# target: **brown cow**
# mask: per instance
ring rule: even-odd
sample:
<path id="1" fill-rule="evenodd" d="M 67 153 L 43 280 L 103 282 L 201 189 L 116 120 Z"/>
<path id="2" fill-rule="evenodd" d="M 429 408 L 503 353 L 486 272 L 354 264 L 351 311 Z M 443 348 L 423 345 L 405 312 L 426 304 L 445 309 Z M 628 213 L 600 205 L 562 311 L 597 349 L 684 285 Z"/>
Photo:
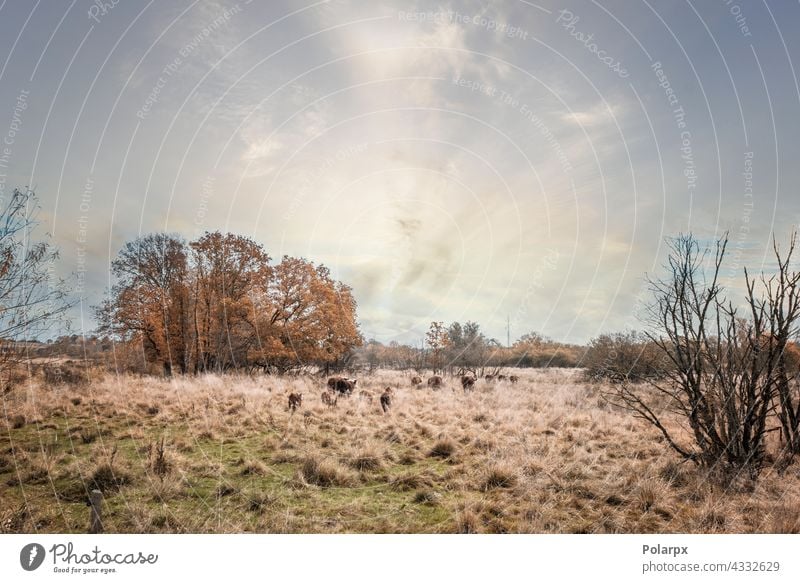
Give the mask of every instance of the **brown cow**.
<path id="1" fill-rule="evenodd" d="M 476 381 L 475 377 L 470 375 L 463 375 L 461 378 L 461 382 L 464 392 L 466 392 L 473 389 Z"/>
<path id="2" fill-rule="evenodd" d="M 288 401 L 289 409 L 293 412 L 302 405 L 302 393 L 290 393 L 288 397 Z"/>
<path id="3" fill-rule="evenodd" d="M 347 379 L 343 377 L 331 377 L 328 381 L 328 387 L 339 394 L 350 395 L 356 387 L 357 380 L 353 379 Z"/>
<path id="4" fill-rule="evenodd" d="M 501 374 L 497 376 L 497 380 L 500 381 L 505 381 L 506 379 L 506 375 L 503 375 Z"/>
<path id="5" fill-rule="evenodd" d="M 380 402 L 383 412 L 386 413 L 391 406 L 391 402 L 393 394 L 391 387 L 386 387 L 384 392 L 380 398 Z"/>
<path id="6" fill-rule="evenodd" d="M 484 378 L 487 382 L 491 382 L 495 380 L 495 376 L 494 375 L 487 374 Z"/>
<path id="7" fill-rule="evenodd" d="M 322 402 L 329 407 L 336 407 L 338 399 L 338 396 L 334 398 L 334 394 L 328 391 L 324 391 L 321 396 Z"/>
<path id="8" fill-rule="evenodd" d="M 510 375 L 509 377 L 509 381 L 513 384 L 515 384 L 519 381 L 519 377 L 515 375 Z"/>
<path id="9" fill-rule="evenodd" d="M 435 376 L 430 377 L 427 381 L 428 386 L 437 389 L 443 385 L 443 381 L 442 377 L 438 375 L 433 375 Z"/>
<path id="10" fill-rule="evenodd" d="M 411 378 L 411 382 L 413 386 L 416 386 L 421 384 L 422 383 L 422 379 L 418 376 L 414 376 Z"/>

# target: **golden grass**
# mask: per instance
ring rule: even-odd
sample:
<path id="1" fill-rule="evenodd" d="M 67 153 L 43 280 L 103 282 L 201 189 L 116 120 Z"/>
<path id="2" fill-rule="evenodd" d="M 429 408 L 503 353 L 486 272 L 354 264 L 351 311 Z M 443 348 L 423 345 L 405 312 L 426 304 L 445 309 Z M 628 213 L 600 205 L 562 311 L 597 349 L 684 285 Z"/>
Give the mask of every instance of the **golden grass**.
<path id="1" fill-rule="evenodd" d="M 583 383 L 577 370 L 518 370 L 519 384 L 478 382 L 473 392 L 464 394 L 457 379 L 446 378 L 443 389 L 412 388 L 410 374 L 382 370 L 359 379 L 359 387 L 377 396 L 388 385 L 395 391 L 390 412 L 384 415 L 377 400 L 341 397 L 336 408 L 327 407 L 320 398 L 325 382 L 313 377 L 190 377 L 171 380 L 109 376 L 86 385 L 46 387 L 36 381 L 5 396 L 0 445 L 0 532 L 84 532 L 88 518 L 85 500 L 87 489 L 98 487 L 105 492 L 108 532 L 521 532 L 525 533 L 576 532 L 800 532 L 800 463 L 781 474 L 768 468 L 757 483 L 722 487 L 666 449 L 657 432 L 603 401 L 600 386 Z M 290 392 L 304 393 L 302 407 L 292 414 L 286 401 Z"/>

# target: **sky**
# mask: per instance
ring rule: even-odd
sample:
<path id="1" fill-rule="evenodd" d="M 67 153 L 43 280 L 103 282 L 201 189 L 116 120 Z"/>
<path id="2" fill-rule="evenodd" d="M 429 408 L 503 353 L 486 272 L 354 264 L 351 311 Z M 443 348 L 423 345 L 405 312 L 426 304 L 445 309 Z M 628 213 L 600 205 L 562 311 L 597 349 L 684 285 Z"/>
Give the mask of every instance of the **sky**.
<path id="1" fill-rule="evenodd" d="M 353 287 L 364 337 L 417 344 L 431 321 L 478 321 L 488 335 L 504 341 L 534 330 L 562 342 L 585 342 L 600 333 L 641 327 L 641 308 L 647 301 L 646 276 L 661 273 L 668 237 L 689 231 L 705 242 L 729 232 L 730 251 L 724 274 L 734 295 L 741 288 L 742 267 L 769 270 L 770 237 L 784 241 L 800 219 L 800 173 L 799 3 L 786 1 L 468 1 L 282 1 L 0 0 L 0 197 L 7 198 L 14 187 L 32 187 L 41 200 L 40 232 L 61 249 L 58 273 L 68 280 L 76 305 L 72 330 L 89 334 L 96 326 L 91 309 L 113 282 L 108 266 L 125 241 L 156 230 L 177 233 L 190 240 L 211 229 L 253 236 L 277 261 L 284 255 L 301 256 L 330 267 L 333 276 Z"/>

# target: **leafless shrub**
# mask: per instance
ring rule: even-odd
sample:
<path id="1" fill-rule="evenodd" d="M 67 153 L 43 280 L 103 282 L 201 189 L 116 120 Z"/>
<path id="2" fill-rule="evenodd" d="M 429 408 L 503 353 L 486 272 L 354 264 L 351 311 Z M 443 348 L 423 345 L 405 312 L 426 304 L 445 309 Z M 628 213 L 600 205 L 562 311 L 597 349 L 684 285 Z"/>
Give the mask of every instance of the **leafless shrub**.
<path id="1" fill-rule="evenodd" d="M 164 437 L 162 436 L 161 440 L 154 445 L 151 443 L 150 450 L 150 467 L 154 474 L 163 480 L 164 477 L 172 471 L 173 465 L 171 461 L 167 457 Z"/>
<path id="2" fill-rule="evenodd" d="M 747 291 L 747 314 L 743 316 L 734 304 L 726 299 L 719 280 L 728 238 L 717 241 L 713 256 L 701 248 L 690 234 L 671 241 L 666 278 L 649 280 L 654 299 L 649 314 L 653 330 L 647 336 L 669 362 L 664 380 L 648 379 L 652 392 L 628 382 L 621 383 L 612 393 L 612 400 L 657 428 L 669 446 L 684 458 L 711 469 L 723 480 L 736 479 L 743 471 L 754 479 L 766 461 L 765 446 L 768 419 L 776 392 L 780 359 L 784 351 L 781 345 L 778 322 L 767 301 L 758 297 L 753 279 L 745 272 Z M 670 427 L 668 419 L 675 421 L 691 437 L 690 441 L 676 437 L 682 432 Z M 781 328 L 791 329 L 795 321 L 788 316 Z"/>

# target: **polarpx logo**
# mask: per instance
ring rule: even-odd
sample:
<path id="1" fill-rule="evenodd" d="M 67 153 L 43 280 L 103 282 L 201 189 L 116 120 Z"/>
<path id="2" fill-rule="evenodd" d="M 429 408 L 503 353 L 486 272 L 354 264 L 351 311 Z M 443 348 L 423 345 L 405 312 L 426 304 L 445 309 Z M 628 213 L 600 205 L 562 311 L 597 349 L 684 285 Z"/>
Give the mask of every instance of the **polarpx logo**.
<path id="1" fill-rule="evenodd" d="M 20 563 L 23 569 L 27 571 L 33 571 L 39 568 L 42 564 L 45 558 L 46 554 L 44 547 L 37 543 L 30 543 L 23 547 L 20 553 Z"/>

